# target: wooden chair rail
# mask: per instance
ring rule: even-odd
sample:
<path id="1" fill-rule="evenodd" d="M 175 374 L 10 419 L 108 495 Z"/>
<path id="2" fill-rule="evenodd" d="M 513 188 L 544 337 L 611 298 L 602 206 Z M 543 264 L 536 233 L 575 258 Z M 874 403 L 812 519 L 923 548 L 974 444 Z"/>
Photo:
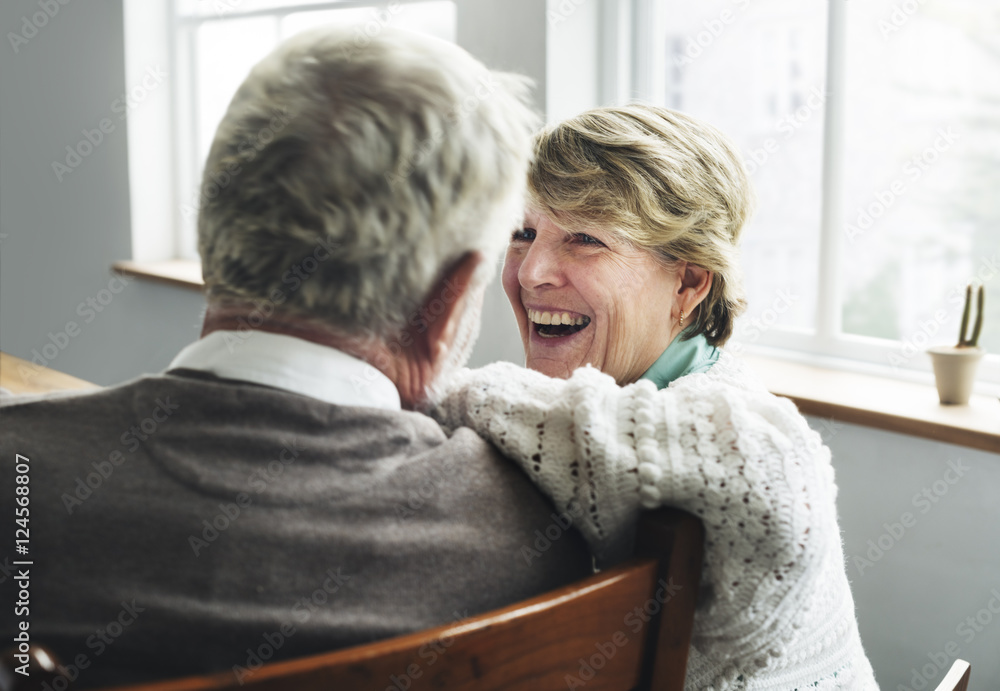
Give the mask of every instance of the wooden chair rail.
<path id="1" fill-rule="evenodd" d="M 652 560 L 636 560 L 561 589 L 466 621 L 316 656 L 267 664 L 239 683 L 231 672 L 120 688 L 116 691 L 217 691 L 250 687 L 256 691 L 302 690 L 315 691 L 392 688 L 396 680 L 410 691 L 437 689 L 464 691 L 566 689 L 566 675 L 579 675 L 579 664 L 566 667 L 566 661 L 598 655 L 604 658 L 593 677 L 583 682 L 588 690 L 631 689 L 637 686 L 647 627 L 636 634 L 622 622 L 655 591 L 658 563 Z M 617 645 L 609 632 L 622 631 Z"/>
<path id="2" fill-rule="evenodd" d="M 935 691 L 967 691 L 971 673 L 971 665 L 966 661 L 960 659 L 956 659 L 951 668 L 936 688 Z"/>

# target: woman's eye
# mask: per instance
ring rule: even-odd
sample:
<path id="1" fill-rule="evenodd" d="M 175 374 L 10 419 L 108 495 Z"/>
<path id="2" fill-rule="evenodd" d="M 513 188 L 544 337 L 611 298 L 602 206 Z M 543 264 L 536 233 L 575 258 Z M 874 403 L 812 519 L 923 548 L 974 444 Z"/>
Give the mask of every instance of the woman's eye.
<path id="1" fill-rule="evenodd" d="M 600 247 L 605 246 L 604 243 L 589 235 L 581 233 L 577 233 L 572 236 L 573 241 L 580 244 L 589 246 Z"/>
<path id="2" fill-rule="evenodd" d="M 534 240 L 536 235 L 536 230 L 529 228 L 517 229 L 512 233 L 511 240 L 513 242 Z"/>

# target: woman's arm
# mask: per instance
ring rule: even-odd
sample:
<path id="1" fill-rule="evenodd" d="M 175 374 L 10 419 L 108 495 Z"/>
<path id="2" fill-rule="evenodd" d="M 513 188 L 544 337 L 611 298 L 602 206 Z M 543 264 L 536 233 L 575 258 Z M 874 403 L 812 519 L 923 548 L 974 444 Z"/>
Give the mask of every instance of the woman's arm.
<path id="1" fill-rule="evenodd" d="M 434 415 L 448 427 L 469 426 L 499 447 L 503 453 L 518 463 L 563 512 L 567 512 L 599 558 L 613 561 L 628 555 L 638 510 L 666 504 L 688 510 L 701 518 L 706 528 L 706 575 L 713 581 L 718 599 L 748 603 L 764 578 L 775 587 L 775 598 L 795 581 L 835 526 L 834 487 L 828 452 L 789 401 L 752 388 L 739 388 L 721 360 L 719 372 L 685 377 L 661 392 L 646 380 L 622 388 L 594 368 L 581 368 L 564 381 L 505 363 L 459 372 Z"/>
<path id="2" fill-rule="evenodd" d="M 639 508 L 639 487 L 635 449 L 627 440 L 623 445 L 618 438 L 629 422 L 615 423 L 619 411 L 628 409 L 634 396 L 650 396 L 655 390 L 651 384 L 620 389 L 612 379 L 593 369 L 580 370 L 569 380 L 552 379 L 530 370 L 500 362 L 477 370 L 464 370 L 455 378 L 445 399 L 432 414 L 446 427 L 468 426 L 496 445 L 505 455 L 515 461 L 553 501 L 559 511 L 568 515 L 599 557 L 612 558 L 625 556 L 630 548 L 631 531 Z"/>

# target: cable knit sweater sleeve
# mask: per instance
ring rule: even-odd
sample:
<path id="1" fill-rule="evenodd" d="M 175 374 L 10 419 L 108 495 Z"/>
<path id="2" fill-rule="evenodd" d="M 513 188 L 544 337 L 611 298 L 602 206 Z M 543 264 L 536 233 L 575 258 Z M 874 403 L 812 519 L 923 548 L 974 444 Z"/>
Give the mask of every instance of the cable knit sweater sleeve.
<path id="1" fill-rule="evenodd" d="M 834 500 L 836 494 L 829 452 L 790 401 L 776 397 L 755 383 L 734 357 L 725 354 L 707 373 L 685 376 L 660 392 L 647 380 L 619 388 L 612 378 L 586 366 L 564 381 L 504 363 L 458 373 L 434 414 L 446 427 L 469 426 L 498 446 L 509 457 L 517 462 L 562 511 L 568 512 L 599 558 L 610 563 L 628 555 L 638 511 L 662 505 L 676 506 L 699 516 L 706 527 L 706 555 L 694 644 L 701 656 L 734 662 L 726 677 L 733 681 L 770 664 L 794 635 L 795 608 L 803 606 L 824 568 L 841 574 L 854 630 L 853 608 L 843 566 Z"/>

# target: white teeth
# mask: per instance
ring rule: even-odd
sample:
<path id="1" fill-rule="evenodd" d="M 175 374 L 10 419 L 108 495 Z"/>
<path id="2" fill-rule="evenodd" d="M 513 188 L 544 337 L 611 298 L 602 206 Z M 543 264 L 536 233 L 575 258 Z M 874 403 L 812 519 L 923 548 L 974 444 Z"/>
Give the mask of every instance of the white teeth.
<path id="1" fill-rule="evenodd" d="M 534 310 L 528 310 L 528 317 L 531 322 L 544 325 L 581 325 L 585 323 L 586 318 L 582 316 L 574 317 L 566 312 L 542 312 Z"/>

